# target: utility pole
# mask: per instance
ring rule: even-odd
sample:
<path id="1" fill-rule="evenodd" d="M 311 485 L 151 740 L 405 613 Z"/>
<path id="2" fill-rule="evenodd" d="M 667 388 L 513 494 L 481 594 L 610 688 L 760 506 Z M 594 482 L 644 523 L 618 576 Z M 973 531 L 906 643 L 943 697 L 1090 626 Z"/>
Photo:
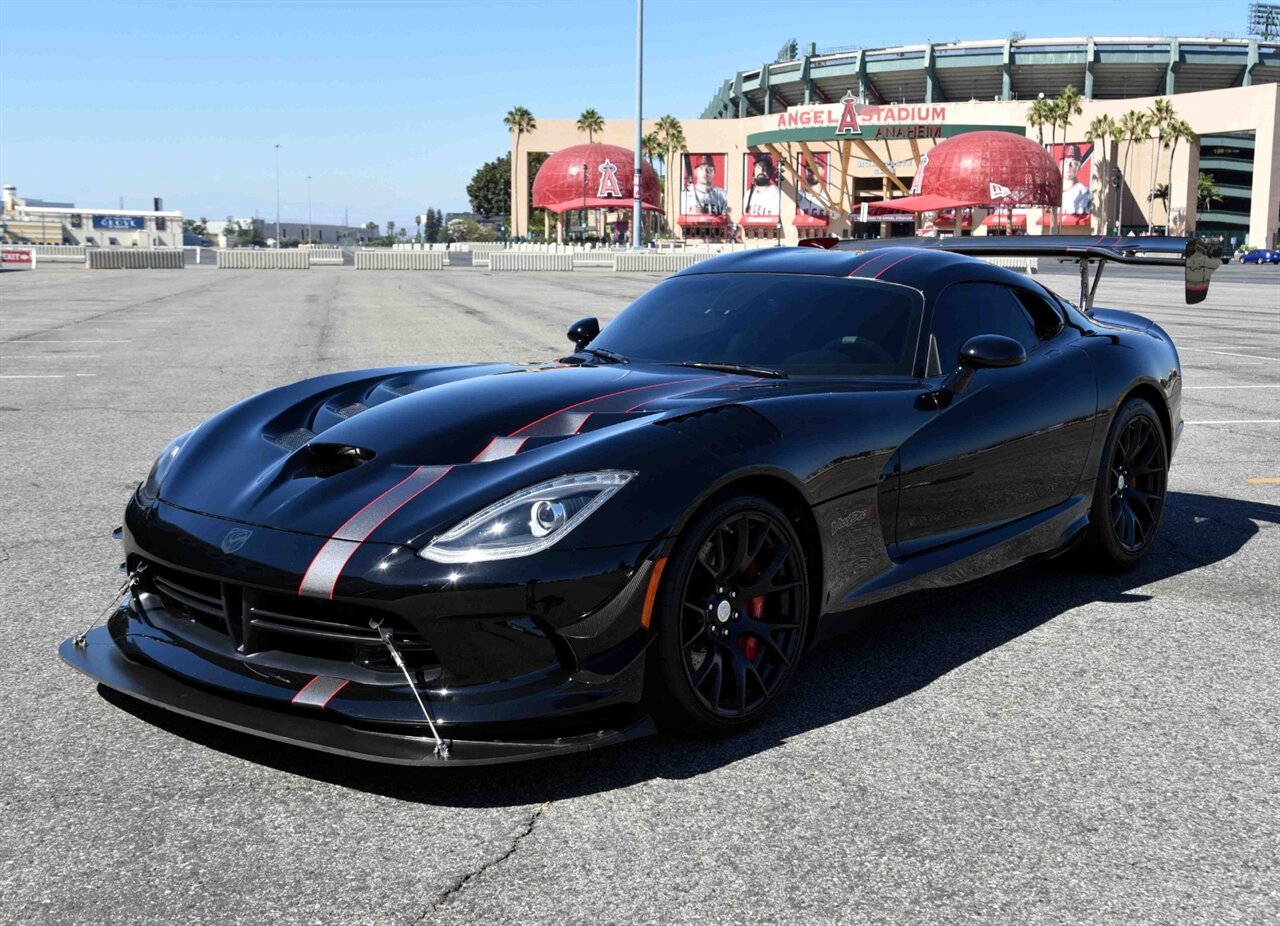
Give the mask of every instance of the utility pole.
<path id="1" fill-rule="evenodd" d="M 275 238 L 275 248 L 281 247 L 280 234 L 280 179 L 279 154 L 280 144 L 276 143 L 274 146 L 276 153 L 276 218 L 275 225 L 276 229 Z"/>
<path id="2" fill-rule="evenodd" d="M 643 81 L 643 0 L 636 0 L 637 21 L 636 32 L 636 94 L 635 147 L 633 167 L 632 250 L 639 250 L 643 248 L 642 235 L 641 231 L 643 175 L 642 171 L 643 105 L 642 85 Z"/>
<path id="3" fill-rule="evenodd" d="M 312 206 L 311 183 L 312 178 L 309 174 L 307 177 L 308 187 L 308 219 L 307 240 L 308 244 L 312 244 Z"/>

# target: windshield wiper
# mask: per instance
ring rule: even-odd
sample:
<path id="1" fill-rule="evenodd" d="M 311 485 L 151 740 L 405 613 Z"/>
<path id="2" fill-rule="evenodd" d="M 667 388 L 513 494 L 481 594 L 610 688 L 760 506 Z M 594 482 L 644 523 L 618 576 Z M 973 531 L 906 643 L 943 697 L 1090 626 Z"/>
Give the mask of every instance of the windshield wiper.
<path id="1" fill-rule="evenodd" d="M 602 348 L 585 347 L 581 349 L 581 352 L 587 353 L 611 363 L 630 363 L 629 358 L 610 350 Z"/>
<path id="2" fill-rule="evenodd" d="M 686 361 L 674 365 L 679 366 L 713 370 L 746 375 L 752 375 L 771 378 L 788 378 L 786 372 L 765 368 L 760 368 L 729 363 L 716 362 Z"/>

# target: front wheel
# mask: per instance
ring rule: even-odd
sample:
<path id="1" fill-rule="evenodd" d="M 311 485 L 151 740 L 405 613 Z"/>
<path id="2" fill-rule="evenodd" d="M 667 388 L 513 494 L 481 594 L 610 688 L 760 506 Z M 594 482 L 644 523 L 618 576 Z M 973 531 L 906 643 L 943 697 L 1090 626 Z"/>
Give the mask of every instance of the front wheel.
<path id="1" fill-rule="evenodd" d="M 1103 453 L 1090 514 L 1088 545 L 1094 564 L 1109 569 L 1127 569 L 1137 565 L 1150 553 L 1162 519 L 1167 489 L 1169 458 L 1164 430 L 1155 409 L 1146 400 L 1133 398 L 1122 406 L 1112 424 Z"/>
<path id="2" fill-rule="evenodd" d="M 811 593 L 801 539 L 784 513 L 766 499 L 740 495 L 722 502 L 696 516 L 679 538 L 666 567 L 658 597 L 658 637 L 652 645 L 646 696 L 660 726 L 702 734 L 728 732 L 754 723 L 782 694 L 794 678 L 807 627 Z"/>

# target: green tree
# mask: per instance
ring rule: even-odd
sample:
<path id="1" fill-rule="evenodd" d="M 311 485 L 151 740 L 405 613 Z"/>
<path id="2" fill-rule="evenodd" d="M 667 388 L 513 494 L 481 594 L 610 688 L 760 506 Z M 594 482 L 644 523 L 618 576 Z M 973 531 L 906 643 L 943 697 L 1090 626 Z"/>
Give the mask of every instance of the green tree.
<path id="1" fill-rule="evenodd" d="M 486 217 L 512 216 L 510 155 L 505 155 L 484 164 L 476 171 L 466 189 L 472 211 Z M 533 182 L 542 165 L 550 155 L 546 152 L 532 152 L 528 157 L 530 179 L 528 204 L 531 225 L 549 222 L 554 223 L 554 216 L 548 221 L 543 209 L 533 210 L 532 203 Z"/>
<path id="2" fill-rule="evenodd" d="M 1068 132 L 1074 116 L 1082 115 L 1082 96 L 1073 84 L 1067 84 L 1053 102 L 1052 109 L 1053 118 L 1051 139 L 1055 137 L 1057 128 L 1062 127 L 1062 144 L 1067 144 Z M 1053 231 L 1055 235 L 1059 230 L 1059 206 L 1055 205 L 1053 209 Z"/>
<path id="3" fill-rule="evenodd" d="M 1110 140 L 1117 133 L 1118 127 L 1114 119 L 1109 115 L 1104 114 L 1094 118 L 1087 129 L 1085 136 L 1087 140 L 1095 143 L 1095 153 L 1100 146 L 1102 154 L 1100 158 L 1095 158 L 1095 174 L 1099 181 L 1099 199 L 1097 212 L 1101 212 L 1102 220 L 1101 230 L 1103 234 L 1108 232 L 1110 221 L 1110 195 L 1112 188 L 1110 181 L 1110 175 L 1113 168 L 1110 162 Z"/>
<path id="4" fill-rule="evenodd" d="M 372 221 L 367 221 L 364 226 L 365 229 L 371 232 L 375 232 L 378 230 L 378 226 L 376 222 Z"/>
<path id="5" fill-rule="evenodd" d="M 1039 144 L 1044 146 L 1043 130 L 1044 126 L 1050 124 L 1053 114 L 1053 103 L 1048 100 L 1041 98 L 1034 101 L 1028 106 L 1025 116 L 1026 123 L 1037 130 Z"/>
<path id="6" fill-rule="evenodd" d="M 1156 185 L 1148 195 L 1147 200 L 1151 202 L 1158 200 L 1163 204 L 1167 216 L 1168 210 L 1168 203 L 1170 192 L 1170 188 L 1168 184 L 1162 183 Z"/>
<path id="7" fill-rule="evenodd" d="M 1198 176 L 1197 185 L 1197 202 L 1206 210 L 1210 210 L 1214 201 L 1221 201 L 1221 196 L 1213 175 L 1201 171 Z"/>
<path id="8" fill-rule="evenodd" d="M 664 183 L 664 212 L 669 223 L 673 222 L 672 215 L 673 201 L 680 182 L 678 171 L 676 181 L 672 182 L 670 176 L 676 154 L 687 152 L 687 143 L 681 122 L 672 115 L 664 115 L 657 121 L 655 130 L 664 153 L 664 175 L 667 179 Z"/>
<path id="9" fill-rule="evenodd" d="M 1151 180 L 1153 194 L 1158 175 L 1161 151 L 1167 146 L 1166 139 L 1170 126 L 1177 117 L 1171 102 L 1164 98 L 1156 98 L 1147 116 L 1148 134 L 1155 133 L 1157 144 L 1153 146 Z M 1154 209 L 1148 215 L 1148 233 L 1154 232 Z M 1148 200 L 1156 198 L 1149 195 Z"/>
<path id="10" fill-rule="evenodd" d="M 1173 165 L 1177 147 L 1179 141 L 1185 141 L 1190 144 L 1195 142 L 1198 137 L 1188 122 L 1178 117 L 1171 120 L 1167 131 L 1171 146 L 1171 150 L 1168 168 L 1168 177 L 1165 186 L 1170 191 L 1169 198 L 1172 198 Z M 1168 234 L 1170 217 L 1166 206 L 1166 234 Z"/>
<path id="11" fill-rule="evenodd" d="M 582 113 L 576 123 L 576 127 L 579 132 L 586 132 L 589 137 L 589 144 L 594 144 L 594 132 L 604 130 L 604 121 L 600 114 L 593 108 L 589 108 Z"/>
<path id="12" fill-rule="evenodd" d="M 520 106 L 511 109 L 504 118 L 504 124 L 514 136 L 513 151 L 514 158 L 519 159 L 520 138 L 525 134 L 536 131 L 536 120 L 529 110 Z M 515 177 L 514 170 L 518 160 L 510 161 L 511 175 L 508 190 L 515 187 Z M 514 212 L 512 218 L 512 235 L 519 235 L 519 229 L 515 227 Z M 510 192 L 508 192 L 508 202 L 510 202 Z"/>
<path id="13" fill-rule="evenodd" d="M 395 232 L 396 224 L 394 219 L 386 221 L 386 237 L 394 238 Z"/>
<path id="14" fill-rule="evenodd" d="M 1125 189 L 1129 188 L 1129 167 L 1131 150 L 1135 141 L 1147 137 L 1148 132 L 1146 116 L 1140 111 L 1131 109 L 1122 116 L 1119 125 L 1118 139 L 1122 138 L 1126 141 L 1125 153 L 1122 161 L 1123 165 L 1122 174 Z M 1117 234 L 1121 233 L 1124 219 L 1123 211 L 1123 200 L 1122 198 L 1117 211 Z"/>

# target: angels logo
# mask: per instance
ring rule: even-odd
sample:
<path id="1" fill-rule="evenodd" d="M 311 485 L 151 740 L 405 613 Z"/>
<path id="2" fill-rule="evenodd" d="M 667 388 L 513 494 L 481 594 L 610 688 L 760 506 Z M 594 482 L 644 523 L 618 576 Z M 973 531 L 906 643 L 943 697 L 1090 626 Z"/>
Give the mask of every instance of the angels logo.
<path id="1" fill-rule="evenodd" d="M 622 198 L 622 193 L 617 176 L 617 167 L 607 158 L 598 169 L 601 175 L 597 196 L 601 198 L 610 197 Z"/>
<path id="2" fill-rule="evenodd" d="M 855 98 L 850 90 L 841 100 L 843 107 L 838 126 L 835 131 L 835 135 L 862 135 L 855 108 Z"/>
<path id="3" fill-rule="evenodd" d="M 1009 188 L 991 181 L 989 184 L 989 195 L 991 200 L 1006 198 L 1012 194 Z"/>

